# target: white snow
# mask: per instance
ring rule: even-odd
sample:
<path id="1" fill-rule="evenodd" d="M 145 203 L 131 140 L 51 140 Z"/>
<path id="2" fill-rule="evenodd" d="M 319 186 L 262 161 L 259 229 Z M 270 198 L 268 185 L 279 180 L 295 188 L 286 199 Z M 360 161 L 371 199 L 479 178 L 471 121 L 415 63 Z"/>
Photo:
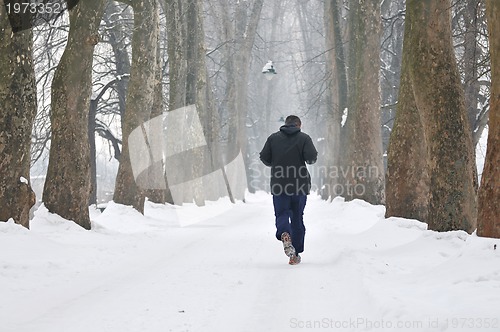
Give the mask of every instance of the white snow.
<path id="1" fill-rule="evenodd" d="M 347 120 L 348 112 L 348 108 L 345 108 L 343 111 L 342 119 L 341 122 L 341 126 L 344 127 Z"/>
<path id="2" fill-rule="evenodd" d="M 20 182 L 25 184 L 29 184 L 28 180 L 24 177 L 21 176 L 19 180 Z"/>
<path id="3" fill-rule="evenodd" d="M 275 230 L 271 197 L 263 193 L 247 196 L 247 202 L 233 205 L 224 199 L 201 208 L 190 204 L 173 207 L 147 203 L 145 217 L 128 207 L 110 203 L 104 213 L 92 209 L 93 230 L 87 232 L 72 222 L 51 214 L 43 206 L 39 208 L 29 231 L 12 222 L 0 223 L 0 331 L 5 332 L 180 331 L 329 331 L 500 331 L 500 249 L 492 249 L 500 240 L 483 238 L 461 232 L 438 233 L 426 230 L 426 225 L 415 220 L 396 218 L 384 219 L 384 208 L 360 201 L 344 202 L 341 198 L 327 204 L 316 196 L 309 197 L 305 213 L 307 231 L 306 246 L 301 265 L 290 266 L 279 241 L 274 238 Z"/>
<path id="4" fill-rule="evenodd" d="M 485 161 L 486 156 L 487 146 L 488 128 L 485 128 L 478 143 L 476 147 L 476 165 L 478 174 L 478 178 L 479 184 L 481 183 L 481 179 Z"/>

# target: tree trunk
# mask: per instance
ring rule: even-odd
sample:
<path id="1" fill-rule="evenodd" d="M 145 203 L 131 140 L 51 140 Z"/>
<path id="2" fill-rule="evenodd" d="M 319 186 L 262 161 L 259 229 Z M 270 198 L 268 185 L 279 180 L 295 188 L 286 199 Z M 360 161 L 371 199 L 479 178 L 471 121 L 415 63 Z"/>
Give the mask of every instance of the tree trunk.
<path id="1" fill-rule="evenodd" d="M 207 135 L 211 126 L 211 110 L 209 107 L 207 96 L 207 73 L 205 59 L 205 54 L 203 20 L 201 15 L 203 3 L 201 0 L 185 0 L 186 8 L 186 41 L 186 59 L 187 63 L 186 96 L 185 105 L 195 104 L 198 116 L 204 131 L 194 134 L 209 144 L 212 142 L 207 142 Z M 209 187 L 204 188 L 202 175 L 205 173 L 206 158 L 211 157 L 203 153 L 207 150 L 201 150 L 192 154 L 193 161 L 192 165 L 194 173 L 200 176 L 192 180 L 193 184 L 193 193 L 195 203 L 199 206 L 205 205 L 206 189 Z"/>
<path id="2" fill-rule="evenodd" d="M 411 47 L 409 51 L 410 73 L 416 105 L 421 117 L 427 147 L 430 182 L 430 196 L 428 219 L 429 229 L 440 231 L 461 230 L 472 231 L 476 228 L 477 202 L 474 181 L 475 166 L 474 162 L 471 132 L 468 123 L 463 91 L 460 80 L 452 43 L 450 16 L 451 0 L 429 1 L 409 0 L 407 4 L 407 16 L 415 23 L 410 26 L 409 40 Z"/>
<path id="3" fill-rule="evenodd" d="M 488 24 L 489 40 L 491 64 L 491 73 L 492 81 L 490 103 L 490 116 L 485 166 L 482 174 L 481 185 L 479 191 L 479 200 L 478 225 L 477 234 L 480 236 L 500 238 L 500 148 L 500 33 L 500 3 L 495 0 L 486 0 L 486 9 Z"/>
<path id="4" fill-rule="evenodd" d="M 167 31 L 168 35 L 167 38 L 168 44 L 167 44 L 169 63 L 169 76 L 170 80 L 169 89 L 169 111 L 185 106 L 186 78 L 185 68 L 186 66 L 183 62 L 183 55 L 185 55 L 185 47 L 183 43 L 186 39 L 185 19 L 182 14 L 183 2 L 179 0 L 166 0 L 166 7 Z"/>
<path id="5" fill-rule="evenodd" d="M 70 12 L 70 27 L 67 45 L 55 72 L 52 84 L 51 105 L 51 119 L 52 131 L 49 163 L 43 196 L 43 200 L 48 210 L 74 222 L 87 229 L 91 229 L 88 210 L 90 190 L 90 161 L 88 135 L 88 117 L 92 83 L 92 65 L 94 48 L 99 39 L 97 32 L 104 8 L 104 1 L 80 1 Z"/>
<path id="6" fill-rule="evenodd" d="M 0 1 L 0 104 L 2 108 L 0 115 L 0 172 L 0 221 L 6 221 L 11 218 L 17 223 L 29 229 L 29 212 L 36 200 L 35 195 L 30 185 L 30 158 L 31 132 L 34 118 L 36 114 L 37 102 L 34 67 L 32 53 L 32 30 L 28 29 L 13 33 L 5 10 L 4 1 Z"/>
<path id="7" fill-rule="evenodd" d="M 89 200 L 89 205 L 97 205 L 97 164 L 96 160 L 97 156 L 95 135 L 96 129 L 96 117 L 98 104 L 98 100 L 90 100 L 89 114 L 88 127 L 89 151 L 90 157 L 90 174 L 91 182 Z"/>
<path id="8" fill-rule="evenodd" d="M 396 116 L 389 143 L 388 152 L 388 164 L 386 180 L 386 217 L 394 216 L 419 220 L 423 222 L 427 221 L 429 194 L 429 177 L 427 167 L 427 153 L 422 125 L 419 112 L 415 101 L 410 73 L 410 54 L 411 50 L 410 37 L 410 31 L 413 25 L 417 24 L 412 16 L 407 16 L 405 26 L 405 33 L 403 45 L 403 55 L 400 85 Z"/>
<path id="9" fill-rule="evenodd" d="M 167 27 L 167 47 L 169 71 L 169 91 L 168 112 L 173 111 L 178 108 L 185 106 L 185 93 L 186 77 L 185 70 L 186 64 L 183 62 L 182 55 L 185 54 L 183 40 L 186 40 L 185 35 L 185 20 L 182 16 L 182 6 L 183 2 L 178 0 L 165 0 L 165 4 Z M 167 175 L 165 175 L 166 188 L 166 202 L 173 204 L 182 204 L 177 197 L 174 201 L 174 194 L 170 187 Z M 180 188 L 175 189 L 175 195 L 179 195 Z M 168 168 L 166 173 L 169 173 Z"/>
<path id="10" fill-rule="evenodd" d="M 478 101 L 480 93 L 480 86 L 478 82 L 478 63 L 477 63 L 480 51 L 477 45 L 477 36 L 479 31 L 479 27 L 477 23 L 477 16 L 478 2 L 481 0 L 469 0 L 466 4 L 462 16 L 465 24 L 464 43 L 464 52 L 463 56 L 464 66 L 464 76 L 465 102 L 471 131 L 474 132 L 477 116 L 479 112 L 478 107 Z"/>
<path id="11" fill-rule="evenodd" d="M 170 86 L 169 95 L 169 112 L 190 105 L 195 105 L 198 119 L 203 125 L 205 116 L 203 107 L 205 95 L 201 96 L 201 91 L 206 84 L 206 77 L 201 77 L 205 64 L 203 46 L 204 35 L 202 31 L 201 18 L 199 14 L 199 7 L 201 3 L 197 0 L 182 1 L 178 0 L 167 0 L 168 42 Z M 203 158 L 201 151 L 192 151 L 183 155 L 185 168 L 177 169 L 175 165 L 166 164 L 167 179 L 179 176 L 185 178 L 184 181 L 168 188 L 172 195 L 173 203 L 178 204 L 195 201 L 198 206 L 204 205 L 202 178 L 194 178 L 194 174 L 202 174 Z M 181 137 L 177 138 L 183 141 L 183 146 L 188 146 L 195 137 L 202 139 L 203 133 L 191 131 L 194 127 L 190 126 L 185 120 L 179 119 L 182 129 L 172 128 L 179 131 L 175 133 Z"/>
<path id="12" fill-rule="evenodd" d="M 122 121 L 122 126 L 125 118 L 126 102 L 126 95 L 128 88 L 128 78 L 124 77 L 130 75 L 130 68 L 131 66 L 128 52 L 127 51 L 127 40 L 126 35 L 128 34 L 122 30 L 126 27 L 120 25 L 119 19 L 115 18 L 126 14 L 125 20 L 129 18 L 129 10 L 122 14 L 122 10 L 118 4 L 114 1 L 110 1 L 107 7 L 104 15 L 104 19 L 107 25 L 112 27 L 109 30 L 109 43 L 112 48 L 115 59 L 116 73 L 118 77 L 120 77 L 116 84 L 116 89 L 118 96 L 118 101 L 119 109 Z"/>
<path id="13" fill-rule="evenodd" d="M 327 99 L 327 137 L 325 162 L 324 187 L 322 191 L 322 195 L 323 199 L 333 198 L 342 193 L 342 182 L 337 175 L 341 173 L 333 171 L 340 169 L 341 165 L 340 159 L 341 145 L 341 124 L 343 111 L 347 106 L 347 82 L 344 53 L 340 25 L 340 13 L 337 0 L 329 0 L 325 2 L 325 20 L 327 59 L 328 82 Z"/>
<path id="14" fill-rule="evenodd" d="M 119 204 L 130 205 L 140 212 L 144 213 L 144 190 L 137 183 L 132 170 L 132 163 L 139 160 L 131 160 L 129 148 L 129 136 L 133 130 L 140 126 L 149 119 L 153 106 L 155 86 L 156 51 L 158 39 L 158 8 L 156 0 L 146 0 L 133 3 L 134 15 L 134 31 L 132 41 L 132 63 L 126 101 L 126 111 L 122 126 L 123 147 L 115 186 L 114 201 Z"/>
<path id="15" fill-rule="evenodd" d="M 350 24 L 349 79 L 349 111 L 346 126 L 347 143 L 345 147 L 347 151 L 346 164 L 344 168 L 347 174 L 346 179 L 346 198 L 350 200 L 358 198 L 374 204 L 381 204 L 385 203 L 384 194 L 384 173 L 380 119 L 380 86 L 379 82 L 381 22 L 379 1 L 373 0 L 356 0 L 351 2 Z"/>
<path id="16" fill-rule="evenodd" d="M 160 44 L 160 36 L 158 33 L 157 51 L 156 57 L 155 80 L 155 85 L 153 105 L 151 114 L 151 118 L 154 118 L 163 114 L 163 95 L 162 74 L 163 76 L 162 65 L 161 50 L 159 46 Z M 162 204 L 166 202 L 166 197 L 167 193 L 166 189 L 150 189 L 146 191 L 146 195 L 151 202 Z M 158 139 L 162 139 L 163 129 L 162 131 L 160 127 L 160 132 L 156 133 Z M 162 158 L 162 165 L 161 163 L 162 172 L 164 172 L 164 164 Z"/>

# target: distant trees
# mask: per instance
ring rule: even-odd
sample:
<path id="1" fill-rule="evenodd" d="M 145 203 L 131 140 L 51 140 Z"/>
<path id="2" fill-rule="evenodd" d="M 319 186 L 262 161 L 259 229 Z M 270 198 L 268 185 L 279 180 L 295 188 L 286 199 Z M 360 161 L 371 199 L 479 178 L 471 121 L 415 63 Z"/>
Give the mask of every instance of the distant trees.
<path id="1" fill-rule="evenodd" d="M 401 73 L 402 51 L 404 36 L 404 28 L 406 0 L 394 0 L 392 1 L 382 1 L 381 6 L 382 23 L 381 58 L 380 84 L 381 90 L 381 118 L 382 140 L 384 155 L 384 162 L 387 161 L 388 148 L 390 136 L 394 121 L 398 102 L 398 96 L 400 85 Z"/>
<path id="2" fill-rule="evenodd" d="M 30 184 L 30 149 L 32 124 L 36 114 L 37 102 L 34 68 L 32 50 L 33 52 L 32 30 L 28 29 L 17 32 L 12 31 L 3 1 L 0 1 L 0 104 L 2 109 L 0 115 L 0 221 L 6 221 L 11 218 L 18 224 L 29 227 L 29 210 L 35 203 L 35 196 Z"/>
<path id="3" fill-rule="evenodd" d="M 491 74 L 492 80 L 491 84 L 490 115 L 486 159 L 479 192 L 478 235 L 483 236 L 500 238 L 500 154 L 500 2 L 493 0 L 486 0 L 486 9 L 490 44 L 491 66 Z"/>
<path id="4" fill-rule="evenodd" d="M 226 98 L 227 120 L 228 128 L 227 133 L 228 141 L 226 153 L 229 159 L 236 157 L 240 151 L 246 165 L 245 174 L 247 178 L 244 180 L 249 180 L 248 168 L 248 155 L 249 155 L 247 138 L 248 134 L 247 126 L 249 85 L 250 67 L 249 63 L 251 58 L 252 50 L 257 34 L 257 30 L 260 18 L 264 0 L 242 1 L 238 1 L 233 4 L 225 0 L 219 1 L 222 11 L 223 18 L 222 22 L 224 31 L 228 40 L 232 40 L 235 42 L 224 46 L 224 50 L 228 68 L 226 72 L 227 77 L 226 92 Z M 233 193 L 236 199 L 244 199 L 244 189 Z"/>
<path id="5" fill-rule="evenodd" d="M 487 125 L 488 120 L 490 85 L 490 70 L 486 20 L 484 0 L 469 0 L 467 1 L 457 1 L 453 2 L 452 13 L 452 30 L 454 41 L 455 52 L 457 56 L 458 65 L 464 90 L 465 102 L 469 123 L 472 134 L 474 147 L 476 146 L 483 132 Z"/>
<path id="6" fill-rule="evenodd" d="M 391 138 L 391 147 L 398 150 L 389 154 L 389 178 L 395 174 L 399 174 L 397 179 L 389 180 L 389 198 L 397 201 L 388 201 L 388 206 L 401 204 L 409 208 L 396 213 L 404 217 L 425 216 L 430 229 L 441 231 L 460 229 L 470 232 L 474 230 L 476 225 L 477 208 L 475 174 L 475 165 L 471 133 L 467 119 L 464 96 L 456 63 L 451 37 L 450 10 L 451 2 L 447 0 L 433 1 L 421 1 L 411 0 L 407 2 L 405 33 L 403 72 L 404 84 L 402 91 L 406 96 L 401 102 L 398 111 L 398 129 Z M 425 162 L 416 169 L 407 163 L 420 163 L 423 154 L 422 147 L 410 142 L 423 138 L 419 143 L 425 146 Z M 410 204 L 412 197 L 411 189 L 419 188 L 419 199 Z M 420 210 L 426 207 L 421 198 L 426 196 L 428 200 L 427 212 Z M 426 193 L 426 171 L 429 177 L 429 189 Z M 387 210 L 387 216 L 393 215 L 392 208 Z M 413 127 L 414 133 L 406 131 Z M 404 144 L 396 143 L 400 138 Z M 421 132 L 418 127 L 419 123 L 422 127 Z M 410 96 L 412 90 L 414 99 Z"/>
<path id="7" fill-rule="evenodd" d="M 217 142 L 218 123 L 207 73 L 204 24 L 202 13 L 204 4 L 199 0 L 180 1 L 176 0 L 165 0 L 167 27 L 167 47 L 169 58 L 169 74 L 170 80 L 168 110 L 172 111 L 190 105 L 196 105 L 196 113 L 202 127 L 202 132 L 190 132 L 196 137 L 205 142 L 211 148 L 218 149 L 213 145 Z M 198 206 L 205 205 L 206 192 L 203 188 L 208 184 L 203 182 L 203 168 L 213 156 L 205 155 L 203 149 L 184 155 L 183 161 L 191 172 L 190 180 L 180 184 L 174 188 L 168 184 L 169 202 L 179 204 L 183 202 L 190 202 L 195 201 Z M 169 170 L 168 174 L 183 173 L 182 167 L 175 167 L 177 169 Z M 186 130 L 179 131 L 179 136 L 191 131 L 187 127 Z M 165 181 L 169 183 L 169 176 Z M 166 167 L 174 167 L 167 164 Z M 186 140 L 191 139 L 185 136 Z"/>
<path id="8" fill-rule="evenodd" d="M 102 49 L 111 48 L 111 52 L 102 56 L 96 57 L 95 68 L 99 68 L 97 77 L 94 77 L 94 91 L 90 106 L 89 123 L 89 135 L 91 159 L 91 179 L 92 183 L 91 204 L 98 204 L 98 191 L 104 187 L 103 181 L 97 181 L 98 171 L 97 163 L 98 155 L 96 134 L 105 140 L 110 147 L 110 154 L 119 162 L 121 154 L 122 142 L 119 132 L 112 129 L 113 117 L 117 117 L 122 122 L 125 118 L 127 88 L 130 75 L 130 42 L 132 38 L 133 22 L 133 12 L 131 7 L 114 1 L 108 1 L 106 7 L 100 29 L 102 40 L 95 53 L 101 53 Z M 102 166 L 99 172 L 103 173 Z"/>

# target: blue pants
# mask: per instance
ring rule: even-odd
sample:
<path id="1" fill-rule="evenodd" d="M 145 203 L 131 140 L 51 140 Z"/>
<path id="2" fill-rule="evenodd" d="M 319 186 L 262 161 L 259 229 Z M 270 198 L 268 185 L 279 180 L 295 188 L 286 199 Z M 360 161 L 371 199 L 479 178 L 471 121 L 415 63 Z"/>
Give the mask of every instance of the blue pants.
<path id="1" fill-rule="evenodd" d="M 293 245 L 297 253 L 303 252 L 304 248 L 305 227 L 303 221 L 303 214 L 306 203 L 307 197 L 306 195 L 290 195 L 282 194 L 280 195 L 273 195 L 273 199 L 276 221 L 276 238 L 281 241 L 281 236 L 283 232 L 288 232 L 291 236 Z"/>

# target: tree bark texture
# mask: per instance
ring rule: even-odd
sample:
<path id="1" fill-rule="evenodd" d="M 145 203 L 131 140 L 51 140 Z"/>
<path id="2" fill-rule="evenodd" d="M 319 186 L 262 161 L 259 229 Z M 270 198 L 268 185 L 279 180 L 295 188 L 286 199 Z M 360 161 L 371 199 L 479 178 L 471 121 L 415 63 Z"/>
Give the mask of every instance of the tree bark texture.
<path id="1" fill-rule="evenodd" d="M 90 177 L 91 181 L 90 186 L 89 205 L 97 205 L 97 164 L 96 157 L 97 159 L 96 142 L 95 136 L 96 130 L 96 118 L 98 102 L 98 99 L 91 99 L 90 102 L 88 121 L 88 130 L 90 165 Z"/>
<path id="2" fill-rule="evenodd" d="M 407 15 L 405 26 L 405 33 L 403 45 L 403 54 L 400 85 L 397 109 L 388 148 L 388 163 L 386 181 L 386 217 L 395 216 L 419 220 L 423 222 L 427 221 L 429 194 L 429 176 L 427 166 L 427 152 L 422 124 L 415 100 L 410 73 L 410 57 L 411 45 L 410 33 L 412 25 L 417 23 L 413 21 L 413 17 Z"/>
<path id="3" fill-rule="evenodd" d="M 158 35 L 158 6 L 156 0 L 145 0 L 133 3 L 134 15 L 134 30 L 132 40 L 132 61 L 130 78 L 127 91 L 125 116 L 122 122 L 122 129 L 123 145 L 113 198 L 116 203 L 133 206 L 137 211 L 144 213 L 144 202 L 145 198 L 144 189 L 138 186 L 133 174 L 128 141 L 130 133 L 149 119 L 153 108 L 155 89 L 155 76 Z"/>
<path id="4" fill-rule="evenodd" d="M 6 221 L 11 218 L 17 223 L 29 229 L 29 212 L 36 200 L 35 195 L 30 185 L 30 158 L 31 132 L 34 118 L 36 114 L 37 103 L 35 77 L 32 53 L 32 30 L 28 29 L 13 33 L 5 9 L 3 0 L 0 3 L 0 104 L 2 108 L 0 115 L 0 221 Z"/>
<path id="5" fill-rule="evenodd" d="M 493 0 L 487 0 L 486 3 L 490 49 L 492 86 L 491 87 L 489 127 L 488 136 L 486 158 L 479 191 L 478 225 L 477 234 L 480 236 L 500 238 L 500 134 L 500 28 L 500 2 Z"/>
<path id="6" fill-rule="evenodd" d="M 407 2 L 407 19 L 409 18 L 409 57 L 410 74 L 416 106 L 420 113 L 428 156 L 428 170 L 430 178 L 430 197 L 427 221 L 430 229 L 440 231 L 461 230 L 472 231 L 476 228 L 477 208 L 477 200 L 474 179 L 475 165 L 471 135 L 465 105 L 464 94 L 460 80 L 452 43 L 450 6 L 452 1 L 446 0 L 428 1 L 411 0 Z"/>
<path id="7" fill-rule="evenodd" d="M 327 108 L 327 149 L 324 164 L 329 168 L 337 169 L 341 167 L 340 157 L 341 137 L 341 124 L 343 111 L 347 106 L 347 79 L 344 54 L 343 49 L 344 48 L 341 34 L 340 23 L 340 14 L 337 0 L 327 0 L 324 7 L 325 13 L 324 22 L 325 20 L 327 58 L 327 62 L 326 66 L 328 73 Z M 325 172 L 324 187 L 322 194 L 323 199 L 332 199 L 337 195 L 336 188 L 341 188 L 342 180 L 337 177 L 330 176 L 329 171 Z"/>
<path id="8" fill-rule="evenodd" d="M 462 16 L 465 24 L 464 43 L 464 53 L 463 57 L 464 65 L 464 78 L 465 100 L 466 107 L 471 131 L 474 132 L 476 123 L 477 116 L 479 112 L 478 107 L 480 92 L 480 86 L 478 80 L 478 59 L 480 52 L 477 42 L 479 27 L 477 20 L 478 9 L 480 0 L 469 0 L 466 4 Z"/>
<path id="9" fill-rule="evenodd" d="M 381 21 L 379 0 L 356 0 L 350 2 L 351 7 L 350 20 L 349 83 L 349 111 L 346 126 L 346 159 L 344 169 L 346 175 L 346 198 L 350 200 L 358 198 L 374 204 L 380 204 L 385 202 L 384 193 L 384 173 L 380 119 L 380 85 L 379 81 L 380 57 Z"/>
<path id="10" fill-rule="evenodd" d="M 206 50 L 204 44 L 204 36 L 203 20 L 201 14 L 203 4 L 201 0 L 185 0 L 186 8 L 186 54 L 187 67 L 186 77 L 186 105 L 195 104 L 197 111 L 203 130 L 201 133 L 195 133 L 209 144 L 213 143 L 207 138 L 213 126 L 211 119 L 211 113 L 214 109 L 209 109 L 207 89 L 207 73 L 205 59 Z M 192 189 L 195 203 L 199 206 L 205 205 L 206 196 L 202 176 L 193 180 L 193 185 Z M 201 152 L 192 154 L 193 161 L 191 165 L 195 174 L 203 175 L 204 169 L 205 159 L 210 157 Z"/>
<path id="11" fill-rule="evenodd" d="M 74 222 L 87 229 L 91 229 L 88 209 L 90 190 L 90 160 L 88 134 L 88 120 L 92 83 L 92 67 L 94 47 L 99 40 L 97 32 L 104 9 L 104 1 L 91 0 L 93 1 L 80 1 L 70 12 L 70 27 L 67 45 L 55 72 L 52 84 L 51 103 L 51 123 L 52 129 L 50 155 L 49 163 L 43 196 L 43 200 L 48 210 Z"/>

